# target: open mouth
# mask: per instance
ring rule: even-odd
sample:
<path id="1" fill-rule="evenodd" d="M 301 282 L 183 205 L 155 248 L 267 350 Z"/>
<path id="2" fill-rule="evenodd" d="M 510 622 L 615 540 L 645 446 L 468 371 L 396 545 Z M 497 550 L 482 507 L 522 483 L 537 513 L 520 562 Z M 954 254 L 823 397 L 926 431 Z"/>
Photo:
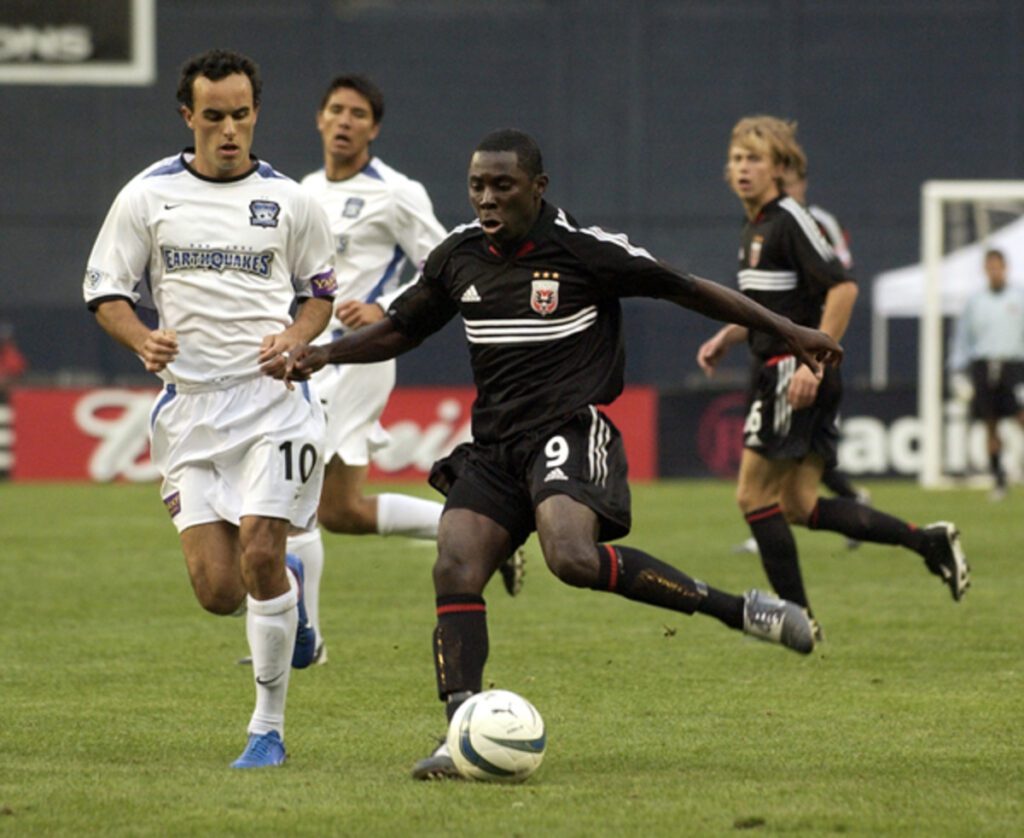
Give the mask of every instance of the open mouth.
<path id="1" fill-rule="evenodd" d="M 496 218 L 490 217 L 488 218 L 482 218 L 480 222 L 485 232 L 492 233 L 498 230 L 503 226 L 501 221 Z"/>

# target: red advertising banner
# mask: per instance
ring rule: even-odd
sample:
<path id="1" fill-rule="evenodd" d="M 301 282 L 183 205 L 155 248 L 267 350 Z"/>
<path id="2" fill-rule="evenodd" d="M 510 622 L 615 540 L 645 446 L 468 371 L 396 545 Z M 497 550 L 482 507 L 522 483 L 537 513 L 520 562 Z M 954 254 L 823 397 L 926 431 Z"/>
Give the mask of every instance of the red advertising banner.
<path id="1" fill-rule="evenodd" d="M 15 389 L 11 401 L 14 440 L 12 478 L 17 481 L 76 480 L 144 482 L 159 479 L 149 459 L 148 434 L 149 414 L 157 389 L 98 388 L 94 389 Z M 422 481 L 433 462 L 470 437 L 469 424 L 474 391 L 470 388 L 399 388 L 394 391 L 381 421 L 392 437 L 391 445 L 374 455 L 370 479 Z M 657 392 L 652 388 L 629 388 L 607 412 L 624 436 L 632 479 L 647 480 L 657 477 Z"/>

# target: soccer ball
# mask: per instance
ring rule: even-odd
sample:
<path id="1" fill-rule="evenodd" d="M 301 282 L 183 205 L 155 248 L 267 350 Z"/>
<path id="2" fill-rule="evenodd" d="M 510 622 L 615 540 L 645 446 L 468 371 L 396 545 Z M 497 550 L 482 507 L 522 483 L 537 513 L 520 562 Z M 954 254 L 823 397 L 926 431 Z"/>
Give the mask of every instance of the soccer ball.
<path id="1" fill-rule="evenodd" d="M 471 779 L 512 783 L 521 782 L 531 775 L 541 764 L 545 752 L 546 734 L 544 722 L 536 709 L 529 701 L 515 693 L 504 690 L 488 690 L 472 696 L 459 706 L 450 723 L 447 735 L 447 745 L 456 767 L 463 776 Z"/>

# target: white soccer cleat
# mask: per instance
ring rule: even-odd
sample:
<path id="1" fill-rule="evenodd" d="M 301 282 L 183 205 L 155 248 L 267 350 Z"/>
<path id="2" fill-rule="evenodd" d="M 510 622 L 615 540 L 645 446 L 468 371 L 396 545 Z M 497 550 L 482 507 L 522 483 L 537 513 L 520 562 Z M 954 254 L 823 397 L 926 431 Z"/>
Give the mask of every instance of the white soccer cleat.
<path id="1" fill-rule="evenodd" d="M 802 654 L 809 654 L 814 648 L 814 628 L 805 610 L 795 604 L 760 590 L 749 590 L 744 597 L 744 608 L 743 629 L 745 633 L 762 640 L 779 644 Z"/>

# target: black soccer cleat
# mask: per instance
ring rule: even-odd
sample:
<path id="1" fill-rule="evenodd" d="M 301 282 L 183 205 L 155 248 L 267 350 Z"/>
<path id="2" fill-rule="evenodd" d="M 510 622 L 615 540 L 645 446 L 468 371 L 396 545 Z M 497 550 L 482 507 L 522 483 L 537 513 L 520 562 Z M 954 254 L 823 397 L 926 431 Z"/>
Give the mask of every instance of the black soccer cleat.
<path id="1" fill-rule="evenodd" d="M 959 532 L 956 526 L 950 522 L 941 521 L 930 524 L 923 529 L 925 543 L 922 555 L 930 572 L 940 577 L 948 586 L 954 601 L 960 602 L 970 585 L 970 569 L 960 542 Z"/>
<path id="2" fill-rule="evenodd" d="M 439 744 L 429 756 L 418 761 L 414 766 L 411 773 L 412 778 L 418 780 L 433 780 L 460 779 L 461 777 L 450 754 L 446 741 L 442 739 Z"/>
<path id="3" fill-rule="evenodd" d="M 523 548 L 519 547 L 500 565 L 499 569 L 505 589 L 510 596 L 515 597 L 521 592 L 525 575 L 525 566 L 526 560 Z"/>

